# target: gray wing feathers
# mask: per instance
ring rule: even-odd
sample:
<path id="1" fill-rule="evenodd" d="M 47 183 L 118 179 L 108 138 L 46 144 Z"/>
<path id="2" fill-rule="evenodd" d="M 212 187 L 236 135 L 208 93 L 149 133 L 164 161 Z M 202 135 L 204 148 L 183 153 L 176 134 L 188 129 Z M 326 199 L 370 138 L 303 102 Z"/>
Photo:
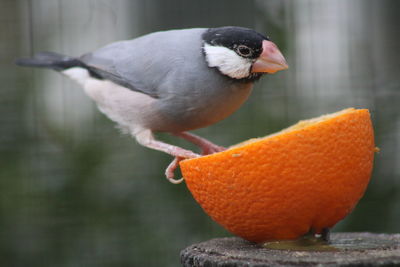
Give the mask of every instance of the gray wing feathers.
<path id="1" fill-rule="evenodd" d="M 80 59 L 102 77 L 132 90 L 144 93 L 156 98 L 158 97 L 156 91 L 149 88 L 140 82 L 140 73 L 135 73 L 132 71 L 137 63 L 135 59 L 136 55 L 132 52 L 136 49 L 133 40 L 131 41 L 124 41 L 111 44 L 94 52 L 83 55 Z M 126 73 L 130 71 L 132 73 Z"/>
<path id="2" fill-rule="evenodd" d="M 178 65 L 184 65 L 187 58 L 198 58 L 194 55 L 188 55 L 184 53 L 193 53 L 193 45 L 197 48 L 201 45 L 201 33 L 206 29 L 190 29 L 188 30 L 177 30 L 153 33 L 133 40 L 116 42 L 90 53 L 83 55 L 80 59 L 102 77 L 135 91 L 141 92 L 156 98 L 161 97 L 165 92 L 161 88 L 163 84 L 167 82 L 168 76 L 172 72 L 180 69 Z"/>

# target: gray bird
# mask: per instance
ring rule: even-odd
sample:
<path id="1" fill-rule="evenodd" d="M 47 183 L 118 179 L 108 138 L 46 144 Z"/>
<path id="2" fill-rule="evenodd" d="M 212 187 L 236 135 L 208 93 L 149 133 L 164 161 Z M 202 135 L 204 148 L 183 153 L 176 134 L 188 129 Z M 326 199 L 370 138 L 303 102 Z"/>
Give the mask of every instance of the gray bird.
<path id="1" fill-rule="evenodd" d="M 197 28 L 156 32 L 131 40 L 116 42 L 80 57 L 71 57 L 49 52 L 38 53 L 32 58 L 17 59 L 15 63 L 22 66 L 43 67 L 58 71 L 79 83 L 88 96 L 95 101 L 100 111 L 116 123 L 125 131 L 134 136 L 139 144 L 167 153 L 175 157 L 166 170 L 166 176 L 172 182 L 176 183 L 182 181 L 173 178 L 175 170 L 182 159 L 198 157 L 199 155 L 191 151 L 156 140 L 152 132 L 167 132 L 185 139 L 201 147 L 203 155 L 221 151 L 225 149 L 187 131 L 208 126 L 226 118 L 243 104 L 251 92 L 254 82 L 265 73 L 273 73 L 288 68 L 286 61 L 277 47 L 268 37 L 250 29 L 239 27 L 221 27 L 219 28 Z"/>

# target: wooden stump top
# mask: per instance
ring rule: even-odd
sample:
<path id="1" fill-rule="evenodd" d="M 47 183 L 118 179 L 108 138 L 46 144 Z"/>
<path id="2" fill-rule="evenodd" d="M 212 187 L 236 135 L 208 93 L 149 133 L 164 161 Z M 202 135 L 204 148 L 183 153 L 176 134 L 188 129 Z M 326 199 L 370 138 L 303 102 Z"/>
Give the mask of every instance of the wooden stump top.
<path id="1" fill-rule="evenodd" d="M 192 245 L 181 251 L 181 261 L 184 267 L 193 266 L 205 266 L 209 267 L 218 266 L 237 266 L 256 267 L 265 266 L 400 266 L 400 234 L 345 233 L 335 233 L 331 235 L 331 241 L 329 246 L 325 246 L 317 251 L 313 250 L 291 249 L 270 249 L 247 241 L 237 237 L 219 238 Z"/>

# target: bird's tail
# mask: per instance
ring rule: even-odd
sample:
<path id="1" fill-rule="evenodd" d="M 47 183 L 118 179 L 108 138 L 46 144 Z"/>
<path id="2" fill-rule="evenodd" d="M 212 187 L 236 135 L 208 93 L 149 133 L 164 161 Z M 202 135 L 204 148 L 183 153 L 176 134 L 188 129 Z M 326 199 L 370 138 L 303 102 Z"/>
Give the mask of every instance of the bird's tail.
<path id="1" fill-rule="evenodd" d="M 79 59 L 52 52 L 40 52 L 36 54 L 31 58 L 19 58 L 15 60 L 15 63 L 20 66 L 34 67 L 45 68 L 49 68 L 54 70 L 61 71 L 73 67 L 83 67 L 84 63 L 79 60 Z"/>

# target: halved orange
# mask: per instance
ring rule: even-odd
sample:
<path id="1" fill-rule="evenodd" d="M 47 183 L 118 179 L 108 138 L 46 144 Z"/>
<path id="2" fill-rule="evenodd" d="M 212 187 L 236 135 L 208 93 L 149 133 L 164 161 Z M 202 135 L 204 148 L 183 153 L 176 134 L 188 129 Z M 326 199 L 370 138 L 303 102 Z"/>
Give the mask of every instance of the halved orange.
<path id="1" fill-rule="evenodd" d="M 373 130 L 368 110 L 350 108 L 335 113 L 300 122 L 282 131 L 263 138 L 253 139 L 234 146 L 225 151 L 193 159 L 184 160 L 180 164 L 182 174 L 191 193 L 207 214 L 229 231 L 250 241 L 261 242 L 272 240 L 286 240 L 295 239 L 309 232 L 320 233 L 323 229 L 332 227 L 351 212 L 364 193 L 370 179 L 375 149 Z"/>

